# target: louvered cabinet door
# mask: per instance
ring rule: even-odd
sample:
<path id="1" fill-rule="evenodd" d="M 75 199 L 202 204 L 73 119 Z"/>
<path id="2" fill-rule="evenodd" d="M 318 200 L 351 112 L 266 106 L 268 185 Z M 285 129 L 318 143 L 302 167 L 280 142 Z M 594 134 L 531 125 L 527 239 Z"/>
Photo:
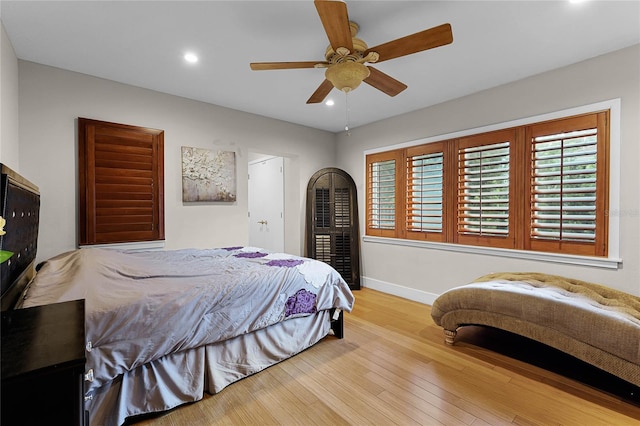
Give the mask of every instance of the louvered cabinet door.
<path id="1" fill-rule="evenodd" d="M 307 193 L 307 256 L 328 263 L 338 271 L 352 289 L 359 289 L 360 285 L 359 272 L 359 239 L 356 192 L 354 182 L 346 172 L 335 168 L 328 168 L 318 171 L 310 180 Z"/>

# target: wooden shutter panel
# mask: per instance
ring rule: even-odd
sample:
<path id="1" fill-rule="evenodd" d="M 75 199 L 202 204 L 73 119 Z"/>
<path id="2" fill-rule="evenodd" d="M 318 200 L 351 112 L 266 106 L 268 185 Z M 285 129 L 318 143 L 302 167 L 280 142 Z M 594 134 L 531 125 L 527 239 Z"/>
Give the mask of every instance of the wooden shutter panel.
<path id="1" fill-rule="evenodd" d="M 445 235 L 443 231 L 446 220 L 444 213 L 445 198 L 444 193 L 444 163 L 445 159 L 443 143 L 432 143 L 407 149 L 406 160 L 406 224 L 407 238 L 435 241 L 443 241 Z"/>
<path id="2" fill-rule="evenodd" d="M 327 229 L 331 226 L 330 197 L 330 189 L 327 182 L 326 187 L 320 187 L 315 189 L 315 223 L 317 228 L 327 228 Z"/>
<path id="3" fill-rule="evenodd" d="M 333 207 L 333 231 L 334 242 L 333 252 L 334 258 L 333 263 L 334 267 L 343 277 L 348 282 L 353 283 L 352 268 L 351 262 L 353 257 L 351 247 L 352 243 L 352 239 L 357 238 L 353 235 L 354 231 L 354 225 L 353 212 L 351 208 L 351 198 L 354 190 L 344 176 L 334 172 L 331 176 L 332 180 L 331 187 L 333 194 L 333 200 L 331 200 Z"/>
<path id="4" fill-rule="evenodd" d="M 509 228 L 509 142 L 501 143 L 463 149 L 460 151 L 459 162 L 459 181 L 458 196 L 459 200 L 458 233 L 497 236 L 508 235 Z"/>
<path id="5" fill-rule="evenodd" d="M 512 203 L 514 195 L 511 162 L 511 149 L 515 134 L 513 129 L 485 134 L 460 140 L 458 148 L 457 233 L 458 242 L 466 244 L 494 245 L 500 247 L 513 248 L 515 243 L 513 227 L 514 217 Z"/>
<path id="6" fill-rule="evenodd" d="M 403 158 L 402 152 L 397 151 L 386 153 L 367 155 L 367 205 L 366 234 L 389 237 L 398 237 L 398 230 L 403 222 L 397 223 L 404 213 L 398 207 L 403 205 L 404 177 L 402 172 Z"/>
<path id="7" fill-rule="evenodd" d="M 369 227 L 380 229 L 395 229 L 396 211 L 396 207 L 395 203 L 396 197 L 395 187 L 396 177 L 396 167 L 395 160 L 384 161 L 371 163 L 369 172 L 371 189 Z"/>
<path id="8" fill-rule="evenodd" d="M 79 245 L 85 245 L 162 240 L 164 235 L 163 131 L 159 130 L 79 118 L 78 123 L 79 159 L 79 204 L 80 214 Z"/>
<path id="9" fill-rule="evenodd" d="M 330 264 L 332 260 L 331 253 L 331 237 L 330 233 L 331 227 L 330 188 L 330 180 L 328 175 L 321 177 L 317 183 L 320 186 L 315 188 L 315 197 L 314 226 L 313 237 L 314 241 L 313 249 L 314 253 L 313 258 Z"/>
<path id="10" fill-rule="evenodd" d="M 606 113 L 598 113 L 530 126 L 527 131 L 530 153 L 530 195 L 529 216 L 530 220 L 528 248 L 534 250 L 556 251 L 567 253 L 606 256 L 606 241 L 604 241 L 602 229 L 607 227 L 604 213 L 606 209 L 606 198 L 605 189 L 608 182 L 606 152 Z"/>

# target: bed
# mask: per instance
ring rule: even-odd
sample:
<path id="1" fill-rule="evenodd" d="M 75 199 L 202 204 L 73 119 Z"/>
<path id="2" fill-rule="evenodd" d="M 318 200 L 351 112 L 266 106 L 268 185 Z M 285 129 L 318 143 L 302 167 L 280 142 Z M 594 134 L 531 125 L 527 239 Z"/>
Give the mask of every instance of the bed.
<path id="1" fill-rule="evenodd" d="M 223 248 L 156 251 L 132 251 L 97 248 L 72 250 L 42 262 L 33 278 L 10 283 L 11 292 L 3 292 L 3 296 L 15 293 L 14 286 L 21 287 L 14 309 L 81 299 L 85 301 L 86 364 L 85 405 L 91 425 L 121 425 L 131 416 L 161 411 L 202 399 L 205 393 L 217 393 L 230 384 L 298 353 L 331 334 L 342 337 L 342 311 L 352 311 L 354 297 L 345 281 L 327 264 L 310 259 L 281 253 L 271 253 L 257 247 L 227 247 Z M 11 210 L 16 201 L 8 197 L 2 208 Z M 8 219 L 6 228 L 8 236 L 15 228 Z M 33 260 L 25 268 L 33 268 Z"/>

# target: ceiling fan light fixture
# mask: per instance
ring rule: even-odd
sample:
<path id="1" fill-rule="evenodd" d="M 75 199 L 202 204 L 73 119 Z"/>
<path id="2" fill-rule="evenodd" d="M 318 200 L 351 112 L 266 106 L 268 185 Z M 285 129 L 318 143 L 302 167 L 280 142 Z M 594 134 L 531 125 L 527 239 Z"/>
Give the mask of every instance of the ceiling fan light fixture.
<path id="1" fill-rule="evenodd" d="M 356 89 L 364 79 L 366 79 L 370 74 L 368 67 L 361 63 L 348 61 L 348 62 L 337 63 L 327 68 L 325 75 L 326 79 L 330 81 L 335 88 L 344 92 L 348 92 Z"/>
<path id="2" fill-rule="evenodd" d="M 188 52 L 183 55 L 185 61 L 193 64 L 198 62 L 198 57 L 195 53 L 191 52 Z"/>

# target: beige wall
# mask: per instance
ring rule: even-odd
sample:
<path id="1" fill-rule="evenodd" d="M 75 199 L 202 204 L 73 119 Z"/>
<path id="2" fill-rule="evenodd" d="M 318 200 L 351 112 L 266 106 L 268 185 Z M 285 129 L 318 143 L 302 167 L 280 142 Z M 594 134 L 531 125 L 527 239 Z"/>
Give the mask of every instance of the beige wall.
<path id="1" fill-rule="evenodd" d="M 165 173 L 167 248 L 198 247 L 244 244 L 248 242 L 246 176 L 249 151 L 284 156 L 287 170 L 286 251 L 303 254 L 305 193 L 308 178 L 321 167 L 338 166 L 349 172 L 356 182 L 359 193 L 360 218 L 364 218 L 364 151 L 376 148 L 529 117 L 617 98 L 621 99 L 621 162 L 619 170 L 621 184 L 620 253 L 623 263 L 617 270 L 500 257 L 366 242 L 362 242 L 362 268 L 364 285 L 426 302 L 448 289 L 493 271 L 541 271 L 598 282 L 640 295 L 640 170 L 637 166 L 640 158 L 640 45 L 479 93 L 352 130 L 351 135 L 329 133 L 32 63 L 19 61 L 20 91 L 20 171 L 40 186 L 42 194 L 42 220 L 38 256 L 40 260 L 75 247 L 76 223 L 76 120 L 78 116 L 165 129 Z M 238 202 L 232 205 L 183 205 L 181 199 L 179 150 L 181 145 L 236 150 L 238 161 Z"/>
<path id="2" fill-rule="evenodd" d="M 19 61 L 20 89 L 20 150 L 21 172 L 41 188 L 41 223 L 37 258 L 41 260 L 76 247 L 77 149 L 76 134 L 77 118 L 82 117 L 165 130 L 165 214 L 166 248 L 211 247 L 248 244 L 247 191 L 248 152 L 258 152 L 286 157 L 285 250 L 294 254 L 302 254 L 304 237 L 304 203 L 307 181 L 317 170 L 335 164 L 335 138 L 333 134 L 259 116 L 220 107 L 29 62 Z M 237 160 L 237 202 L 232 204 L 182 204 L 180 146 L 187 146 L 235 151 Z"/>
<path id="3" fill-rule="evenodd" d="M 480 254 L 458 253 L 441 250 L 362 242 L 362 263 L 364 284 L 385 291 L 428 302 L 437 295 L 454 286 L 464 284 L 483 274 L 500 271 L 539 271 L 599 282 L 640 296 L 640 166 L 640 44 L 623 50 L 435 106 L 354 129 L 350 136 L 338 134 L 337 152 L 338 166 L 349 172 L 356 182 L 359 193 L 360 218 L 364 218 L 364 151 L 420 139 L 438 136 L 582 106 L 617 98 L 621 98 L 621 164 L 611 172 L 619 172 L 621 184 L 620 221 L 620 255 L 623 261 L 622 266 L 617 270 L 516 259 Z"/>
<path id="4" fill-rule="evenodd" d="M 10 41 L 3 26 L 0 21 L 0 162 L 4 163 L 16 171 L 19 171 L 19 132 L 18 107 L 19 103 L 18 98 L 18 61 Z"/>

